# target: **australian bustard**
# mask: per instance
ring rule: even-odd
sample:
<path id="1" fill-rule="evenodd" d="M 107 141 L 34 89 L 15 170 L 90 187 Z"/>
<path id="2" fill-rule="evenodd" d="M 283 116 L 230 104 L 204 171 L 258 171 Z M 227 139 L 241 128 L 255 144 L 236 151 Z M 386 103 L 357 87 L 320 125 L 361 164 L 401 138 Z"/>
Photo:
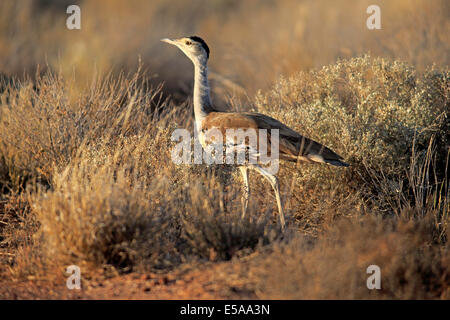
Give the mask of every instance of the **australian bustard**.
<path id="1" fill-rule="evenodd" d="M 225 135 L 226 129 L 242 129 L 267 130 L 267 140 L 271 140 L 271 129 L 278 129 L 279 159 L 293 162 L 302 161 L 330 164 L 336 166 L 349 166 L 343 161 L 343 158 L 328 148 L 299 134 L 279 121 L 263 114 L 246 112 L 217 112 L 211 103 L 207 64 L 210 51 L 204 40 L 196 36 L 177 39 L 162 39 L 162 41 L 176 46 L 190 58 L 194 65 L 194 90 L 193 97 L 195 124 L 198 136 L 203 148 L 206 148 L 204 133 L 212 129 L 217 129 Z M 258 163 L 251 164 L 247 162 L 239 166 L 244 182 L 243 209 L 243 218 L 248 206 L 248 201 L 250 193 L 248 172 L 249 168 L 257 171 L 269 181 L 275 193 L 282 229 L 285 229 L 285 220 L 280 195 L 278 179 L 276 175 L 270 172 Z"/>

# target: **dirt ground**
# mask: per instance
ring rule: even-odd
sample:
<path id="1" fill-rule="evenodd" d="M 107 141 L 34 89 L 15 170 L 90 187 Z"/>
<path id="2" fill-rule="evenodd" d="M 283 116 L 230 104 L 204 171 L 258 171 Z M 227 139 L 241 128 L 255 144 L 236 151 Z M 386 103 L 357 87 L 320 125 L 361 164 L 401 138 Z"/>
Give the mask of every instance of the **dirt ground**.
<path id="1" fill-rule="evenodd" d="M 206 263 L 195 266 L 186 267 L 167 273 L 133 273 L 111 277 L 105 277 L 104 274 L 91 272 L 87 278 L 82 277 L 81 289 L 67 289 L 66 280 L 63 276 L 50 280 L 35 279 L 31 278 L 23 281 L 3 281 L 0 290 L 0 299 L 138 299 L 163 299 L 167 300 L 176 299 L 257 299 L 255 286 L 248 275 L 247 263 L 230 261 L 218 263 Z"/>

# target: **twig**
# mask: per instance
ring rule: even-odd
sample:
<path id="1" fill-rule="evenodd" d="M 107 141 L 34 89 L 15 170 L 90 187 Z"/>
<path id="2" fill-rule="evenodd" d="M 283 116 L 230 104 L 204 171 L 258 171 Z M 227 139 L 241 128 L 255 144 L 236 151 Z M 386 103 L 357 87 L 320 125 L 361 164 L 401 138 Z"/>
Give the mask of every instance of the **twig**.
<path id="1" fill-rule="evenodd" d="M 4 253 L 0 252 L 0 255 L 13 256 L 15 256 L 15 254 L 9 253 L 8 252 Z"/>

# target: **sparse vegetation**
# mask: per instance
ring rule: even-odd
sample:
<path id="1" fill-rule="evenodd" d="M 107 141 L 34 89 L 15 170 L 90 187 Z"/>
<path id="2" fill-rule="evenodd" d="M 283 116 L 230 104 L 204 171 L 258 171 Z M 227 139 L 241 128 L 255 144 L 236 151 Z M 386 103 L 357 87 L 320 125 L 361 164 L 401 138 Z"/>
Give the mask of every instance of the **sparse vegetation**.
<path id="1" fill-rule="evenodd" d="M 54 27 L 31 57 L 18 49 L 36 41 L 40 32 L 50 29 L 48 16 L 60 17 L 53 23 L 64 21 L 50 0 L 40 6 L 21 0 L 20 5 L 1 2 L 0 21 L 11 21 L 10 14 L 25 31 L 10 48 L 12 25 L 0 31 L 0 74 L 0 107 L 0 282 L 45 279 L 55 283 L 68 264 L 82 265 L 87 278 L 103 269 L 103 276 L 131 274 L 165 273 L 189 267 L 230 263 L 223 286 L 239 286 L 250 297 L 273 299 L 349 298 L 400 299 L 450 299 L 450 282 L 448 165 L 450 160 L 449 86 L 447 18 L 441 7 L 449 6 L 443 1 L 416 3 L 426 15 L 413 23 L 415 28 L 430 32 L 417 34 L 424 39 L 422 48 L 405 40 L 413 31 L 406 17 L 403 25 L 387 18 L 402 10 L 412 11 L 404 1 L 386 2 L 386 24 L 398 24 L 395 42 L 390 27 L 372 38 L 364 38 L 361 30 L 348 48 L 322 48 L 317 23 L 309 24 L 300 19 L 292 36 L 286 36 L 295 13 L 310 20 L 312 12 L 322 5 L 312 1 L 265 2 L 262 6 L 254 2 L 212 1 L 198 12 L 199 3 L 137 2 L 137 9 L 114 0 L 96 15 L 96 21 L 85 20 L 82 31 L 68 41 L 66 31 Z M 326 166 L 306 164 L 288 164 L 281 168 L 280 179 L 289 227 L 286 234 L 279 230 L 270 186 L 253 180 L 248 218 L 241 219 L 240 184 L 233 181 L 240 178 L 226 166 L 175 165 L 170 159 L 171 146 L 170 135 L 175 128 L 192 128 L 192 113 L 189 92 L 190 71 L 184 65 L 169 66 L 156 40 L 173 32 L 203 31 L 208 26 L 204 36 L 211 39 L 213 80 L 217 100 L 222 106 L 230 95 L 228 109 L 258 111 L 279 119 L 299 132 L 331 147 L 352 165 L 347 169 L 333 170 Z M 331 12 L 337 6 L 328 4 L 322 14 L 331 16 L 324 25 L 333 28 L 351 15 L 353 6 L 345 0 L 334 17 Z M 365 286 L 367 266 L 376 264 L 382 268 L 382 290 L 370 291 Z M 264 37 L 255 37 L 253 27 L 242 28 L 242 16 L 250 12 L 247 21 L 258 21 L 267 29 Z M 124 20 L 120 33 L 107 21 L 118 14 L 135 18 Z M 83 4 L 83 11 L 96 10 L 101 4 L 92 0 Z M 162 31 L 159 16 L 172 18 Z M 45 68 L 41 68 L 44 52 L 51 54 Z M 1 285 L 0 296 L 8 296 L 8 287 Z M 188 11 L 181 19 L 175 12 L 181 8 Z M 93 56 L 103 63 L 92 69 Z M 134 15 L 136 9 L 153 16 Z M 142 52 L 141 65 L 136 55 L 129 52 Z M 46 13 L 42 16 L 32 16 L 37 9 Z M 236 55 L 232 62 L 222 52 Z M 64 47 L 58 62 L 55 52 Z M 375 46 L 385 37 L 384 48 Z M 363 13 L 364 1 L 356 6 Z M 243 94 L 241 86 L 248 89 L 247 97 Z M 154 30 L 144 23 L 150 19 Z M 287 22 L 273 27 L 280 19 Z"/>
<path id="2" fill-rule="evenodd" d="M 420 175 L 421 187 L 429 191 L 436 185 L 444 185 L 448 155 L 448 103 L 450 74 L 448 70 L 429 69 L 421 76 L 411 67 L 398 61 L 389 62 L 384 59 L 366 56 L 345 61 L 311 72 L 302 72 L 288 79 L 282 78 L 272 90 L 265 94 L 260 93 L 255 100 L 255 109 L 279 119 L 284 119 L 289 126 L 319 141 L 325 142 L 340 154 L 346 154 L 346 158 L 352 165 L 349 170 L 341 171 L 329 170 L 316 166 L 301 166 L 302 175 L 298 177 L 299 181 L 291 181 L 308 193 L 325 193 L 332 189 L 334 196 L 357 192 L 365 205 L 369 204 L 388 214 L 398 213 L 400 206 L 412 201 L 420 207 L 425 198 L 414 198 L 411 193 L 418 183 L 413 176 Z"/>

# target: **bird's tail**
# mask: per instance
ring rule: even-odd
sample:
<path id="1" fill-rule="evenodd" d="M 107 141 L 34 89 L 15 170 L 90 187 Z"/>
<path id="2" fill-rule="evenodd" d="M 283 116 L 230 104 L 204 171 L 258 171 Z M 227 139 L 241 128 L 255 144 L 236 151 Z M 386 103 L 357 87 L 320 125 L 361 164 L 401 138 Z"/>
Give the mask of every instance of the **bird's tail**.
<path id="1" fill-rule="evenodd" d="M 337 154 L 328 149 L 326 153 L 317 154 L 315 153 L 310 153 L 306 155 L 306 158 L 310 161 L 318 163 L 323 163 L 331 165 L 336 166 L 348 167 L 349 165 L 342 160 L 344 159 Z"/>
<path id="2" fill-rule="evenodd" d="M 344 161 L 343 157 L 342 157 L 327 147 L 311 139 L 300 137 L 302 138 L 292 139 L 296 145 L 296 154 L 289 154 L 287 160 L 291 161 L 295 161 L 302 160 L 306 161 L 319 163 L 323 163 L 335 166 L 347 167 L 350 165 Z"/>
<path id="3" fill-rule="evenodd" d="M 326 159 L 323 161 L 327 164 L 336 166 L 349 167 L 349 164 L 344 162 L 340 160 L 329 160 Z"/>

